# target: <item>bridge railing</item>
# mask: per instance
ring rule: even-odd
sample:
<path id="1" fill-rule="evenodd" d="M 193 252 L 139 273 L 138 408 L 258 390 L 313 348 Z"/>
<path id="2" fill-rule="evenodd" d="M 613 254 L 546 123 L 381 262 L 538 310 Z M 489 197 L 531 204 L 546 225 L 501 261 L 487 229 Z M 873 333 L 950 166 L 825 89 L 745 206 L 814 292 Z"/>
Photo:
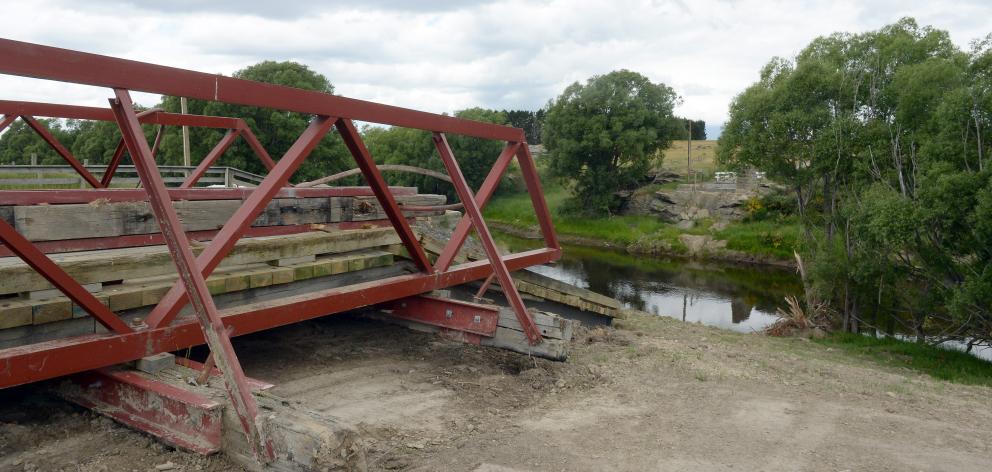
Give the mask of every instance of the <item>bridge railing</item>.
<path id="1" fill-rule="evenodd" d="M 0 189 L 90 188 L 89 182 L 71 166 L 51 165 L 1 165 L 0 170 Z M 197 182 L 198 187 L 256 187 L 262 182 L 264 176 L 229 167 L 209 167 Z M 179 186 L 188 180 L 198 167 L 191 166 L 172 166 L 162 165 L 157 168 L 167 186 Z M 117 175 L 109 186 L 117 188 L 136 188 L 141 181 L 137 171 L 133 165 L 117 167 Z M 106 166 L 83 165 L 86 169 L 95 175 L 102 178 Z"/>

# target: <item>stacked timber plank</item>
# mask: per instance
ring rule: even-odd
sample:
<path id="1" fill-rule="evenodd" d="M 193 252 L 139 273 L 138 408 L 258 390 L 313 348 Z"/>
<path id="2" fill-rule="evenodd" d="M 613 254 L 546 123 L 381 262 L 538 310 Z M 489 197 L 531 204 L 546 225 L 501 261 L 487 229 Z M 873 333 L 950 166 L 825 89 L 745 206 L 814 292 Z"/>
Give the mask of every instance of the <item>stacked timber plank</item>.
<path id="1" fill-rule="evenodd" d="M 48 241 L 110 237 L 159 233 L 159 227 L 149 204 L 143 201 L 112 202 L 98 199 L 87 203 L 48 205 L 32 205 L 0 206 L 0 218 L 8 222 L 22 235 L 30 241 Z M 264 227 L 335 223 L 357 221 L 383 220 L 387 217 L 374 197 L 355 196 L 351 197 L 290 198 L 274 198 L 253 222 L 252 227 Z M 202 200 L 184 201 L 180 200 L 173 203 L 186 231 L 207 231 L 220 229 L 242 204 L 241 200 Z M 402 206 L 433 206 L 445 204 L 445 196 L 428 194 L 396 195 L 397 202 Z M 407 217 L 435 215 L 436 211 L 418 210 L 405 212 Z"/>
<path id="2" fill-rule="evenodd" d="M 241 238 L 206 282 L 212 295 L 234 299 L 255 299 L 258 292 L 298 294 L 297 287 L 320 287 L 325 279 L 342 279 L 341 275 L 394 266 L 396 248 L 400 240 L 373 196 L 321 196 L 317 197 L 274 199 L 254 222 L 254 226 L 295 226 L 301 230 L 290 234 Z M 143 315 L 163 297 L 177 280 L 175 265 L 167 248 L 161 244 L 47 254 L 50 258 L 107 307 L 130 322 Z M 0 256 L 0 349 L 66 336 L 104 331 L 103 327 L 20 258 Z M 146 202 L 97 200 L 86 203 L 0 206 L 0 217 L 15 227 L 21 235 L 34 242 L 121 241 L 121 245 L 129 243 L 127 236 L 158 233 L 158 226 Z M 220 229 L 243 202 L 235 199 L 177 201 L 173 203 L 188 232 Z M 403 189 L 396 198 L 403 205 L 426 207 L 445 203 L 444 195 L 421 195 Z M 436 215 L 444 212 L 419 209 L 404 212 L 407 217 Z M 210 243 L 193 240 L 193 253 L 200 254 Z M 335 223 L 358 222 L 346 230 Z"/>

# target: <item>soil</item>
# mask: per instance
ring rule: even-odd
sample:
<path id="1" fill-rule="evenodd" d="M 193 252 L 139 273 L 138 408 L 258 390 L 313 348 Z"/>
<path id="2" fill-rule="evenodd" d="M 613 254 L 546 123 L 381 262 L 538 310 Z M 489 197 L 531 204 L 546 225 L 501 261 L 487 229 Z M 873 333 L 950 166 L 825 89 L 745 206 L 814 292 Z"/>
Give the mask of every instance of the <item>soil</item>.
<path id="1" fill-rule="evenodd" d="M 568 362 L 558 363 L 488 348 L 479 348 L 351 316 L 330 317 L 235 339 L 236 348 L 248 375 L 278 384 L 273 392 L 352 423 L 364 437 L 370 470 L 447 471 L 637 471 L 642 470 L 987 471 L 992 457 L 992 389 L 943 382 L 905 369 L 894 369 L 804 340 L 735 333 L 664 318 L 634 314 L 614 328 L 580 329 Z M 149 437 L 56 399 L 43 384 L 0 391 L 0 470 L 71 471 L 240 470 L 221 456 L 203 457 L 166 447 Z"/>

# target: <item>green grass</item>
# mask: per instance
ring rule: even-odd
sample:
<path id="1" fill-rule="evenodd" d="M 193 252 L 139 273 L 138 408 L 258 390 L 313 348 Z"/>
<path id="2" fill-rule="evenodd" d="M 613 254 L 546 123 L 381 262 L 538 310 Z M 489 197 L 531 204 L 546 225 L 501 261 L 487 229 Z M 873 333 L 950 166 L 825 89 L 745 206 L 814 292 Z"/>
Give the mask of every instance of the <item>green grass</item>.
<path id="1" fill-rule="evenodd" d="M 729 241 L 726 248 L 752 254 L 765 255 L 783 259 L 793 259 L 793 252 L 801 241 L 801 226 L 799 222 L 793 219 L 787 219 L 783 221 L 756 221 L 735 223 L 722 230 L 716 232 L 715 237 Z"/>
<path id="2" fill-rule="evenodd" d="M 558 234 L 597 240 L 620 246 L 627 246 L 635 243 L 648 247 L 660 245 L 666 247 L 672 252 L 682 252 L 686 249 L 679 239 L 680 234 L 709 234 L 712 221 L 708 220 L 699 221 L 693 229 L 683 231 L 658 218 L 649 216 L 619 216 L 594 218 L 558 215 L 558 210 L 569 196 L 568 191 L 555 183 L 545 188 L 545 195 Z M 786 220 L 782 222 L 763 221 L 734 223 L 722 230 L 711 233 L 715 238 L 728 240 L 728 249 L 759 255 L 791 260 L 794 249 L 800 240 L 800 224 L 793 220 Z M 537 228 L 537 222 L 529 196 L 525 193 L 499 194 L 490 202 L 485 211 L 486 219 L 524 230 Z"/>
<path id="3" fill-rule="evenodd" d="M 992 386 L 992 363 L 982 360 L 963 352 L 891 338 L 879 338 L 849 333 L 834 333 L 816 342 L 855 354 L 865 356 L 885 365 L 908 368 L 944 380 L 965 384 Z"/>
<path id="4" fill-rule="evenodd" d="M 593 239 L 620 245 L 627 245 L 638 241 L 645 237 L 677 241 L 679 231 L 673 226 L 653 217 L 643 216 L 616 216 L 605 218 L 594 218 L 559 215 L 558 210 L 569 196 L 568 191 L 557 185 L 549 185 L 544 191 L 556 230 L 561 234 Z M 485 218 L 521 229 L 537 228 L 537 221 L 528 193 L 495 196 L 485 210 Z"/>

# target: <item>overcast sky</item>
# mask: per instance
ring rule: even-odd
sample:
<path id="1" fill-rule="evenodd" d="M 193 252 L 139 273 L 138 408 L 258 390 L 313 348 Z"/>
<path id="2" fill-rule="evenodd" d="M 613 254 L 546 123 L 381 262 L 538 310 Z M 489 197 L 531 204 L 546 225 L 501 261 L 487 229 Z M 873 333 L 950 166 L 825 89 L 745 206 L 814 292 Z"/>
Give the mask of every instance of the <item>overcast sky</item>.
<path id="1" fill-rule="evenodd" d="M 0 0 L 0 37 L 27 41 L 226 75 L 264 59 L 301 61 L 329 78 L 340 95 L 443 113 L 474 106 L 501 109 L 538 109 L 571 82 L 625 67 L 672 86 L 685 100 L 676 112 L 717 126 L 726 120 L 729 100 L 757 78 L 759 69 L 771 56 L 793 56 L 814 37 L 834 32 L 876 29 L 905 15 L 948 31 L 959 46 L 992 32 L 992 0 L 815 1 L 717 0 L 655 1 L 431 1 L 369 0 L 344 2 L 308 1 L 217 0 L 200 2 L 189 0 L 126 1 L 104 0 Z M 109 93 L 105 90 L 0 76 L 0 98 L 104 106 Z M 154 105 L 158 97 L 136 96 L 141 104 Z"/>

